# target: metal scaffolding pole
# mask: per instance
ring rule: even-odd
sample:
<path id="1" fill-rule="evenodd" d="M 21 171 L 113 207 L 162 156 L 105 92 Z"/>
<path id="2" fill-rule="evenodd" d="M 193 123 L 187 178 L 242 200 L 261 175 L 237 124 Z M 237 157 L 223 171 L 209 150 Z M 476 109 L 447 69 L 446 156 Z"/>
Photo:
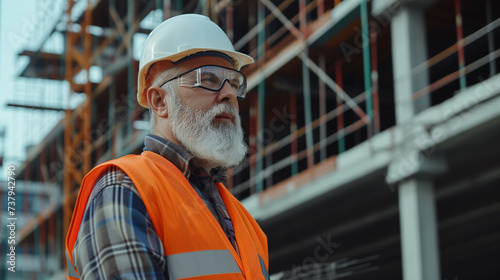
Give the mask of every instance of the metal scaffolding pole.
<path id="1" fill-rule="evenodd" d="M 375 134 L 380 132 L 380 126 L 379 103 L 379 98 L 378 75 L 378 66 L 377 43 L 377 33 L 374 29 L 370 33 L 370 39 L 371 47 L 370 45 L 371 55 L 371 72 L 372 86 L 373 108 L 373 125 Z"/>
<path id="2" fill-rule="evenodd" d="M 313 149 L 314 143 L 312 128 L 311 124 L 312 122 L 311 88 L 310 79 L 310 74 L 309 67 L 303 59 L 302 61 L 302 81 L 303 89 L 304 111 L 306 134 L 307 164 L 308 167 L 312 167 L 314 164 L 314 153 Z M 298 37 L 306 38 L 307 36 L 306 4 L 304 0 L 299 0 L 300 33 L 303 35 Z M 302 53 L 303 57 L 309 58 L 309 53 L 306 45 Z"/>
<path id="3" fill-rule="evenodd" d="M 264 158 L 263 160 L 264 152 L 264 136 L 263 131 L 265 123 L 265 77 L 261 75 L 258 87 L 258 103 L 257 107 L 258 111 L 258 115 L 257 120 L 258 120 L 257 129 L 257 145 L 256 172 L 257 176 L 256 189 L 256 193 L 260 192 L 264 189 L 263 182 L 264 178 L 263 173 Z M 257 57 L 258 61 L 258 67 L 261 68 L 265 59 L 265 27 L 259 31 L 258 36 L 258 53 Z M 259 0 L 258 5 L 258 23 L 265 21 L 265 8 Z"/>
<path id="4" fill-rule="evenodd" d="M 258 129 L 257 131 L 258 121 L 257 117 L 258 97 L 255 95 L 249 95 L 249 145 L 250 153 L 254 155 L 250 157 L 249 167 L 250 171 L 249 178 L 251 195 L 255 191 L 254 187 L 256 182 L 256 169 L 257 141 L 258 141 L 257 137 Z"/>
<path id="5" fill-rule="evenodd" d="M 84 15 L 84 19 L 79 32 L 74 32 L 72 18 L 71 14 L 74 2 L 73 0 L 68 0 L 67 17 L 66 46 L 66 64 L 65 68 L 66 74 L 65 79 L 69 84 L 70 90 L 65 117 L 64 140 L 65 151 L 64 158 L 64 196 L 63 200 L 64 208 L 64 236 L 66 234 L 71 218 L 76 193 L 83 177 L 90 169 L 90 163 L 91 147 L 90 138 L 92 89 L 89 77 L 90 62 L 91 35 L 86 28 L 90 26 L 92 18 L 91 9 L 91 1 L 89 0 Z M 85 99 L 84 103 L 74 111 L 70 108 L 70 101 L 75 87 L 74 76 L 81 70 L 86 72 L 86 81 L 84 85 Z M 79 52 L 74 45 L 80 37 L 83 37 L 83 54 Z M 77 67 L 72 67 L 75 62 Z"/>
<path id="6" fill-rule="evenodd" d="M 128 42 L 127 46 L 128 62 L 127 72 L 128 80 L 128 100 L 127 104 L 128 110 L 128 114 L 127 132 L 130 137 L 133 135 L 134 109 L 135 99 L 136 93 L 134 89 L 134 81 L 136 81 L 134 73 L 135 73 L 134 69 L 133 44 L 133 38 L 134 28 L 133 28 L 135 16 L 135 5 L 134 0 L 128 0 L 127 5 L 127 38 Z"/>
<path id="7" fill-rule="evenodd" d="M 264 157 L 265 162 L 266 166 L 266 169 L 264 173 L 266 177 L 265 179 L 266 185 L 268 187 L 273 185 L 273 179 L 274 167 L 272 158 L 272 154 L 266 154 Z M 269 176 L 266 176 L 267 175 Z"/>
<path id="8" fill-rule="evenodd" d="M 114 140 L 116 136 L 115 134 L 116 128 L 116 124 L 113 116 L 111 121 L 111 117 L 109 122 L 111 131 L 108 132 L 106 142 L 107 140 L 107 145 L 99 145 L 96 150 L 96 157 L 97 159 L 101 159 L 101 158 L 105 152 L 106 158 L 108 160 L 116 158 L 116 152 Z M 109 111 L 108 115 L 113 114 L 114 114 L 114 108 L 113 104 L 109 104 Z M 113 98 L 114 94 L 113 95 L 109 94 L 108 102 L 113 102 Z M 109 89 L 111 94 L 111 87 L 113 87 L 113 92 L 115 92 L 114 88 L 115 86 L 110 84 L 110 88 Z"/>
<path id="9" fill-rule="evenodd" d="M 46 220 L 43 216 L 36 214 L 34 215 L 38 215 L 37 222 L 38 226 L 35 230 L 34 235 L 35 233 L 35 238 L 38 238 L 38 251 L 39 249 L 38 257 L 40 262 L 41 272 L 45 272 L 46 268 L 47 260 L 47 255 L 45 254 L 46 250 L 46 241 L 47 243 L 45 224 Z M 40 152 L 39 167 L 37 171 L 37 175 L 36 182 L 45 182 L 49 179 L 45 177 L 43 172 L 46 167 L 45 162 L 46 164 L 46 151 L 45 149 Z"/>
<path id="10" fill-rule="evenodd" d="M 319 118 L 326 120 L 321 123 L 320 128 L 320 139 L 326 139 L 327 137 L 326 112 L 326 87 L 325 83 L 322 79 L 318 79 L 319 83 L 319 101 L 320 109 L 319 107 L 320 114 Z M 326 67 L 325 56 L 322 51 L 319 56 L 319 66 L 322 71 L 326 73 Z M 320 161 L 324 161 L 327 156 L 327 145 L 320 150 Z"/>
<path id="11" fill-rule="evenodd" d="M 314 144 L 313 139 L 312 128 L 311 123 L 312 123 L 311 100 L 310 74 L 309 68 L 307 66 L 305 61 L 302 61 L 302 70 L 303 90 L 304 112 L 306 135 L 307 159 L 308 167 L 312 167 L 314 164 L 314 155 L 313 148 Z M 304 57 L 309 57 L 307 49 L 305 49 L 303 53 Z"/>
<path id="12" fill-rule="evenodd" d="M 491 27 L 492 17 L 491 0 L 486 0 L 486 11 L 488 30 L 488 45 L 490 60 L 489 66 L 490 68 L 490 77 L 492 77 L 496 74 L 497 70 L 496 69 L 495 58 L 494 54 L 495 48 L 493 32 L 493 28 Z"/>
<path id="13" fill-rule="evenodd" d="M 366 113 L 368 117 L 369 123 L 367 124 L 368 132 L 368 137 L 371 137 L 373 133 L 373 115 L 372 92 L 371 74 L 370 57 L 370 35 L 368 19 L 368 13 L 367 0 L 362 0 L 360 8 L 361 18 L 362 32 L 363 60 L 363 66 L 364 80 L 366 99 Z"/>
<path id="14" fill-rule="evenodd" d="M 109 126 L 112 130 L 112 132 L 107 134 L 107 148 L 109 152 L 109 159 L 113 159 L 116 155 L 115 151 L 116 151 L 114 143 L 115 135 L 116 127 L 115 129 L 116 124 L 116 120 L 115 116 L 116 112 L 116 82 L 114 78 L 110 82 L 109 86 L 108 105 L 109 106 L 108 110 L 108 114 Z M 116 0 L 110 0 L 108 3 L 108 10 L 109 10 L 116 5 Z M 111 66 L 114 61 L 116 56 L 112 55 L 109 62 Z M 108 18 L 110 26 L 113 22 L 113 18 Z"/>
<path id="15" fill-rule="evenodd" d="M 92 4 L 90 0 L 87 0 L 87 6 L 85 11 L 84 22 L 82 28 L 84 39 L 84 61 L 83 68 L 86 73 L 86 81 L 84 87 L 86 97 L 84 102 L 84 106 L 82 115 L 83 123 L 83 127 L 82 136 L 84 148 L 83 154 L 83 167 L 81 171 L 83 175 L 89 172 L 91 167 L 91 158 L 92 144 L 90 141 L 91 119 L 92 119 L 91 111 L 92 89 L 92 85 L 90 79 L 90 64 L 92 41 L 92 37 L 87 28 L 91 26 L 92 18 L 92 12 L 91 8 Z M 78 185 L 80 184 L 81 180 L 79 180 Z"/>
<path id="16" fill-rule="evenodd" d="M 290 124 L 290 135 L 296 133 L 297 129 L 297 120 L 296 116 L 297 114 L 296 93 L 291 93 L 290 96 L 290 117 L 291 115 Z M 291 143 L 291 155 L 293 159 L 292 161 L 291 168 L 291 175 L 293 176 L 297 174 L 298 174 L 298 160 L 297 156 L 298 150 L 298 142 L 296 136 L 295 138 L 291 140 L 290 145 Z"/>
<path id="17" fill-rule="evenodd" d="M 56 226 L 55 222 L 56 218 L 56 211 L 49 217 L 48 222 L 49 228 L 48 237 L 49 251 L 48 249 L 49 256 L 54 256 L 57 260 L 58 253 L 56 253 L 57 248 L 56 247 L 56 243 L 60 243 L 56 241 Z M 60 269 L 60 267 L 58 267 L 54 269 Z"/>
<path id="18" fill-rule="evenodd" d="M 325 10 L 324 0 L 318 0 L 317 9 L 317 14 L 318 18 L 324 14 Z"/>
<path id="19" fill-rule="evenodd" d="M 183 7 L 183 0 L 176 0 L 176 10 L 180 13 L 182 13 Z"/>
<path id="20" fill-rule="evenodd" d="M 231 42 L 234 44 L 234 37 L 233 18 L 233 7 L 232 0 L 229 0 L 229 2 L 226 6 L 226 33 Z"/>
<path id="21" fill-rule="evenodd" d="M 340 131 L 344 131 L 343 101 L 342 100 L 338 94 L 336 98 L 337 100 L 337 131 L 342 132 Z M 341 60 L 337 60 L 335 64 L 335 77 L 336 81 L 335 81 L 339 88 L 341 89 L 343 88 L 343 84 L 342 65 Z M 337 145 L 338 143 L 338 154 L 344 153 L 345 149 L 345 139 L 343 133 L 339 133 L 338 140 Z"/>
<path id="22" fill-rule="evenodd" d="M 459 80 L 460 82 L 460 89 L 462 90 L 466 88 L 465 57 L 464 52 L 463 29 L 462 25 L 463 21 L 462 22 L 461 7 L 461 0 L 455 0 L 455 8 L 456 16 L 455 14 L 456 26 L 457 35 L 458 53 L 459 66 L 460 76 Z"/>
<path id="23" fill-rule="evenodd" d="M 64 121 L 65 125 L 64 139 L 65 153 L 64 159 L 65 163 L 70 160 L 71 150 L 70 145 L 71 147 L 71 110 L 69 102 L 72 95 L 71 89 L 72 81 L 72 65 L 71 52 L 72 44 L 74 40 L 70 30 L 71 22 L 71 12 L 74 1 L 68 0 L 67 15 L 68 19 L 66 37 L 66 79 L 69 83 L 70 87 L 70 91 L 68 99 L 68 104 L 65 113 L 65 117 Z M 64 213 L 63 233 L 65 236 L 71 219 L 72 207 L 72 195 L 71 195 L 73 188 L 72 170 L 70 165 L 64 164 L 64 182 L 63 203 Z"/>
<path id="24" fill-rule="evenodd" d="M 163 19 L 165 20 L 169 18 L 170 18 L 171 14 L 171 0 L 163 0 Z M 162 0 L 158 0 L 160 1 Z"/>

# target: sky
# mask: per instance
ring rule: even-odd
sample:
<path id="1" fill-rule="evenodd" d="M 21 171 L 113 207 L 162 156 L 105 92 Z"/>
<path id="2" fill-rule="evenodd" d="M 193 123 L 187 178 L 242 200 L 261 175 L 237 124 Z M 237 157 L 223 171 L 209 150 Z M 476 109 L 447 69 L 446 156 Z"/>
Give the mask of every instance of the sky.
<path id="1" fill-rule="evenodd" d="M 51 18 L 47 9 L 41 9 L 48 2 L 44 0 L 0 0 L 0 83 L 1 87 L 0 92 L 0 132 L 3 128 L 5 132 L 4 140 L 0 138 L 0 152 L 4 157 L 4 164 L 0 176 L 0 180 L 6 178 L 6 166 L 13 164 L 17 165 L 26 157 L 26 146 L 33 144 L 40 140 L 46 132 L 50 123 L 55 122 L 54 112 L 36 112 L 26 109 L 7 107 L 6 104 L 10 102 L 19 103 L 31 102 L 42 103 L 47 97 L 40 93 L 45 91 L 46 86 L 36 81 L 29 81 L 18 77 L 22 64 L 25 60 L 19 59 L 17 53 L 30 44 L 35 44 L 42 35 L 41 28 L 46 25 L 47 21 Z"/>
<path id="2" fill-rule="evenodd" d="M 16 49 L 19 47 L 13 43 L 12 34 L 17 34 L 19 31 L 19 26 L 23 17 L 33 13 L 33 6 L 34 0 L 26 0 L 16 1 L 0 0 L 0 84 L 2 85 L 0 91 L 0 131 L 5 130 L 4 139 L 0 139 L 0 152 L 4 157 L 4 165 L 0 178 L 4 178 L 5 171 L 5 166 L 7 165 L 18 156 L 11 152 L 14 145 L 13 136 L 15 133 L 18 122 L 13 120 L 17 115 L 13 109 L 5 106 L 12 97 L 14 89 L 15 70 L 16 60 Z"/>

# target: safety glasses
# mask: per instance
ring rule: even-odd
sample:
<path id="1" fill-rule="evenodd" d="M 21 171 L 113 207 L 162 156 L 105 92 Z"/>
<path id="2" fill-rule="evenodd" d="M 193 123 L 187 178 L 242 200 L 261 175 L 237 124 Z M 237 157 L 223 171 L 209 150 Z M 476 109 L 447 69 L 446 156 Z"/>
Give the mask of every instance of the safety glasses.
<path id="1" fill-rule="evenodd" d="M 180 86 L 189 87 L 197 87 L 216 92 L 217 91 L 221 90 L 225 83 L 227 81 L 237 94 L 237 98 L 245 98 L 246 92 L 246 78 L 244 74 L 233 69 L 214 65 L 205 65 L 182 73 L 168 80 L 160 86 L 161 87 L 172 80 L 179 79 L 178 82 Z"/>

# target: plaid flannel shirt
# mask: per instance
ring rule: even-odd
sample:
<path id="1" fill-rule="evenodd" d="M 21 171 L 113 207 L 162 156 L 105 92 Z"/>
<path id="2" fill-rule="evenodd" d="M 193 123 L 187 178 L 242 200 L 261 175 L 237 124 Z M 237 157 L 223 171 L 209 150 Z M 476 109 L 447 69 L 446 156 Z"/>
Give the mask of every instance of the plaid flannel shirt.
<path id="1" fill-rule="evenodd" d="M 88 201 L 73 252 L 74 264 L 78 270 L 82 279 L 168 279 L 168 273 L 166 263 L 166 258 L 161 240 L 155 231 L 149 214 L 138 192 L 130 178 L 121 169 L 111 165 L 106 171 L 101 174 L 94 187 Z M 214 177 L 224 177 L 225 173 L 219 169 L 216 175 L 213 171 L 209 173 L 202 167 L 193 162 L 190 154 L 179 146 L 167 140 L 154 135 L 147 135 L 145 139 L 145 150 L 160 154 L 174 164 L 190 182 L 217 220 L 238 252 L 238 246 L 235 239 L 233 226 L 224 204 L 213 182 Z"/>

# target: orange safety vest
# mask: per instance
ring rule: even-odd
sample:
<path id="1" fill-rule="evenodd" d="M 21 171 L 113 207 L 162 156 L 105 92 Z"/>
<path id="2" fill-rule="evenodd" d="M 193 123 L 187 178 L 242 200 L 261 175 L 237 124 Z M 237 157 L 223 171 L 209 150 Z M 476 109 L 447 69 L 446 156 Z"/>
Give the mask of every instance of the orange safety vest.
<path id="1" fill-rule="evenodd" d="M 170 279 L 269 279 L 267 237 L 253 218 L 233 195 L 220 183 L 216 184 L 223 201 L 232 220 L 240 253 L 236 252 L 226 235 L 215 218 L 188 181 L 174 165 L 163 157 L 155 153 L 146 151 L 139 155 L 130 155 L 104 163 L 96 167 L 84 177 L 66 240 L 66 252 L 68 264 L 68 279 L 79 279 L 78 273 L 73 264 L 73 258 L 72 254 L 86 206 L 93 187 L 100 174 L 110 165 L 115 165 L 121 169 L 130 177 L 137 189 L 150 215 L 154 227 L 163 245 L 164 251 L 167 257 L 167 268 Z"/>

